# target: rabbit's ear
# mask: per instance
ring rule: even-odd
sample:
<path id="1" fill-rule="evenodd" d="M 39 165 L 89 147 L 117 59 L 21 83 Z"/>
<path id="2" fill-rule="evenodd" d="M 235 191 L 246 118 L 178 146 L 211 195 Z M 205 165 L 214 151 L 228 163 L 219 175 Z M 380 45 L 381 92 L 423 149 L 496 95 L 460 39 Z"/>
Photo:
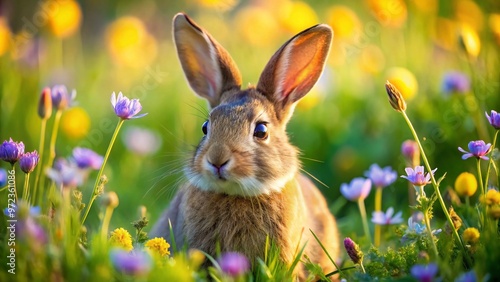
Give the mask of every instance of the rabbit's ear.
<path id="1" fill-rule="evenodd" d="M 173 31 L 174 39 L 179 59 L 187 79 L 194 92 L 207 100 L 212 108 L 219 104 L 221 94 L 228 90 L 235 88 L 239 89 L 241 85 L 241 75 L 233 60 L 225 49 L 210 36 L 210 34 L 196 24 L 186 15 L 182 13 L 178 13 L 173 20 Z"/>
<path id="2" fill-rule="evenodd" d="M 284 111 L 283 113 L 285 120 L 290 114 L 288 110 L 293 109 L 292 105 L 306 95 L 316 82 L 322 72 L 330 47 L 333 35 L 331 28 L 326 25 L 320 24 L 303 31 L 292 38 L 281 47 L 272 57 L 261 75 L 256 88 L 263 93 L 280 108 Z"/>

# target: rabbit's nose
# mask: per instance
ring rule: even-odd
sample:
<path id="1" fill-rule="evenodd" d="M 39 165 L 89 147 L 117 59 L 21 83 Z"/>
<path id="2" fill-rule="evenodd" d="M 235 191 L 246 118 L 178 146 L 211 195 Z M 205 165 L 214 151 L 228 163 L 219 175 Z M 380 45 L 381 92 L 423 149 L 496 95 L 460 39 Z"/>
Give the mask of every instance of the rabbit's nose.
<path id="1" fill-rule="evenodd" d="M 219 164 L 220 163 L 213 163 L 209 160 L 206 161 L 211 165 L 213 169 L 213 173 L 216 174 L 217 177 L 222 180 L 225 180 L 225 176 L 224 169 L 227 164 L 228 164 L 229 160 L 223 162 Z"/>

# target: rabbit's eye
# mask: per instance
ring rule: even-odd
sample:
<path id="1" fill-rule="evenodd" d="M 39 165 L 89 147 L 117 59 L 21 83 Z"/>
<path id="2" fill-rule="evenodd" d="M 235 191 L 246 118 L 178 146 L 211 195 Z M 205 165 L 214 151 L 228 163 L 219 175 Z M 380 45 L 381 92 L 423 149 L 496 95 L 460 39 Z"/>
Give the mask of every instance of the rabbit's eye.
<path id="1" fill-rule="evenodd" d="M 260 139 L 266 139 L 268 136 L 268 131 L 266 123 L 257 123 L 257 124 L 254 131 L 254 136 Z"/>
<path id="2" fill-rule="evenodd" d="M 202 126 L 202 132 L 205 134 L 203 135 L 207 135 L 208 131 L 208 121 L 205 121 Z"/>

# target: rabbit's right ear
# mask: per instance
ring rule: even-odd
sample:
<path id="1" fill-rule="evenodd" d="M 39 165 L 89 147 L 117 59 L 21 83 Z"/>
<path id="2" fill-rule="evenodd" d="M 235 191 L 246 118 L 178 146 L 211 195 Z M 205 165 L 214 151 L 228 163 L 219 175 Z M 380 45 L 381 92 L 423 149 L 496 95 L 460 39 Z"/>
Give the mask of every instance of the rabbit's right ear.
<path id="1" fill-rule="evenodd" d="M 177 13 L 173 20 L 173 31 L 174 39 L 179 59 L 187 79 L 194 92 L 207 100 L 212 108 L 219 104 L 221 94 L 228 90 L 235 88 L 240 89 L 242 79 L 239 71 L 229 53 L 204 30 L 195 23 L 186 15 L 182 13 Z"/>

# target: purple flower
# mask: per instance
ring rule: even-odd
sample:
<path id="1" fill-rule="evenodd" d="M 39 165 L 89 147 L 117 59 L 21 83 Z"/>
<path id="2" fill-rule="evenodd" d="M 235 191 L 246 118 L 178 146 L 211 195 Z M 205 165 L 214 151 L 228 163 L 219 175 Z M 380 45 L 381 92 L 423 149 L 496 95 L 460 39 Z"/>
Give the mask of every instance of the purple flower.
<path id="1" fill-rule="evenodd" d="M 473 269 L 470 271 L 462 274 L 454 280 L 456 281 L 454 282 L 476 282 L 477 280 L 477 276 Z"/>
<path id="2" fill-rule="evenodd" d="M 353 262 L 353 263 L 358 264 L 362 263 L 363 257 L 364 255 L 357 244 L 351 239 L 351 238 L 347 237 L 344 240 L 344 246 L 348 255 Z"/>
<path id="3" fill-rule="evenodd" d="M 141 251 L 137 252 L 132 252 L 130 253 L 122 249 L 114 249 L 110 251 L 110 258 L 113 265 L 117 270 L 124 273 L 128 275 L 138 275 L 147 274 L 151 268 L 151 257 L 146 253 Z"/>
<path id="4" fill-rule="evenodd" d="M 11 137 L 9 141 L 4 141 L 0 146 L 0 159 L 10 163 L 14 165 L 24 153 L 25 146 L 24 146 L 23 142 L 14 142 Z"/>
<path id="5" fill-rule="evenodd" d="M 394 213 L 394 208 L 390 207 L 385 214 L 383 211 L 377 211 L 372 213 L 372 219 L 371 221 L 376 224 L 383 225 L 397 224 L 403 222 L 402 215 L 402 211 L 400 211 L 392 217 Z"/>
<path id="6" fill-rule="evenodd" d="M 438 267 L 436 263 L 432 263 L 425 265 L 421 264 L 415 265 L 411 268 L 411 273 L 414 278 L 421 282 L 429 282 L 433 281 L 433 280 L 436 275 L 438 271 Z"/>
<path id="7" fill-rule="evenodd" d="M 73 105 L 75 103 L 73 102 L 76 97 L 76 91 L 74 90 L 73 89 L 71 95 L 69 95 L 66 86 L 62 85 L 55 85 L 52 89 L 51 93 L 52 99 L 52 103 L 53 107 L 59 110 L 64 110 Z"/>
<path id="8" fill-rule="evenodd" d="M 248 259 L 242 254 L 235 252 L 227 252 L 222 254 L 218 261 L 220 267 L 223 272 L 231 276 L 237 276 L 242 275 L 249 271 L 250 267 L 250 263 Z"/>
<path id="9" fill-rule="evenodd" d="M 61 186 L 67 188 L 75 188 L 78 186 L 82 185 L 87 175 L 87 172 L 79 168 L 75 162 L 69 162 L 63 159 L 61 159 L 55 162 L 55 168 L 51 168 L 47 170 L 47 176 L 55 182 L 59 187 Z"/>
<path id="10" fill-rule="evenodd" d="M 470 152 L 465 151 L 465 150 L 458 146 L 458 150 L 463 153 L 462 159 L 464 160 L 470 157 L 475 157 L 478 159 L 488 160 L 490 159 L 486 156 L 490 151 L 491 147 L 491 143 L 485 144 L 484 140 L 479 140 L 475 141 L 472 141 L 468 143 L 468 148 Z"/>
<path id="11" fill-rule="evenodd" d="M 444 75 L 442 82 L 442 90 L 445 94 L 449 94 L 456 93 L 464 94 L 470 91 L 470 82 L 468 77 L 464 74 L 460 72 L 449 72 Z"/>
<path id="12" fill-rule="evenodd" d="M 22 171 L 27 174 L 32 172 L 35 168 L 37 165 L 39 160 L 39 156 L 36 150 L 32 152 L 30 152 L 24 153 L 19 160 L 19 164 Z"/>
<path id="13" fill-rule="evenodd" d="M 47 235 L 45 231 L 42 226 L 37 223 L 31 216 L 29 216 L 23 220 L 19 220 L 16 225 L 16 234 L 20 239 L 30 243 L 34 243 L 38 245 L 47 243 Z"/>
<path id="14" fill-rule="evenodd" d="M 124 143 L 128 150 L 139 155 L 151 155 L 157 152 L 161 145 L 161 138 L 158 133 L 151 130 L 145 128 L 135 127 L 128 127 L 122 136 Z"/>
<path id="15" fill-rule="evenodd" d="M 117 98 L 114 92 L 112 93 L 111 102 L 113 107 L 116 115 L 122 119 L 126 120 L 134 118 L 139 118 L 144 116 L 148 113 L 135 116 L 143 109 L 138 99 L 133 99 L 131 100 L 123 95 L 120 91 Z"/>
<path id="16" fill-rule="evenodd" d="M 8 184 L 7 183 L 8 178 L 7 177 L 7 173 L 5 169 L 1 168 L 0 169 L 0 188 L 1 188 Z"/>
<path id="17" fill-rule="evenodd" d="M 424 167 L 422 166 L 418 166 L 414 168 L 416 169 L 409 168 L 405 168 L 406 174 L 407 172 L 407 176 L 401 176 L 401 177 L 406 179 L 411 182 L 414 186 L 423 186 L 432 182 L 430 181 L 431 177 L 430 173 L 424 174 Z M 431 172 L 433 175 L 437 169 L 437 168 L 433 170 Z"/>
<path id="18" fill-rule="evenodd" d="M 390 167 L 388 166 L 383 168 L 383 169 L 377 164 L 372 164 L 369 169 L 369 170 L 365 172 L 365 176 L 371 179 L 371 180 L 376 187 L 384 188 L 385 187 L 391 184 L 395 181 L 397 177 L 397 173 Z"/>
<path id="19" fill-rule="evenodd" d="M 493 110 L 491 110 L 491 115 L 489 115 L 485 112 L 487 118 L 490 124 L 496 129 L 500 129 L 500 114 Z"/>
<path id="20" fill-rule="evenodd" d="M 103 162 L 103 157 L 91 150 L 86 148 L 77 147 L 75 148 L 74 148 L 72 156 L 78 167 L 83 169 L 90 168 L 94 169 L 96 170 L 100 168 Z"/>
<path id="21" fill-rule="evenodd" d="M 401 147 L 401 151 L 404 157 L 408 160 L 413 163 L 414 161 L 419 159 L 420 155 L 419 147 L 417 142 L 413 140 L 407 140 L 403 142 Z"/>
<path id="22" fill-rule="evenodd" d="M 360 177 L 350 180 L 352 181 L 348 184 L 345 183 L 341 184 L 340 190 L 343 195 L 343 196 L 352 201 L 364 200 L 369 194 L 371 189 L 372 183 L 370 179 L 367 179 Z"/>

